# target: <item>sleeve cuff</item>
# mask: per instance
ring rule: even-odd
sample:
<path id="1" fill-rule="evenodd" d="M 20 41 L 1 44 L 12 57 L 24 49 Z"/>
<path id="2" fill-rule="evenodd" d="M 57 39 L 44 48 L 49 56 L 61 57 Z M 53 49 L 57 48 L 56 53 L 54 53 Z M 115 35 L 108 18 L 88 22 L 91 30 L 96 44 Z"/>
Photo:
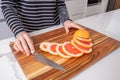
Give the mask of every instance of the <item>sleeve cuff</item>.
<path id="1" fill-rule="evenodd" d="M 20 32 L 27 32 L 23 29 L 18 29 L 20 30 L 16 30 L 14 33 L 15 38 Z"/>

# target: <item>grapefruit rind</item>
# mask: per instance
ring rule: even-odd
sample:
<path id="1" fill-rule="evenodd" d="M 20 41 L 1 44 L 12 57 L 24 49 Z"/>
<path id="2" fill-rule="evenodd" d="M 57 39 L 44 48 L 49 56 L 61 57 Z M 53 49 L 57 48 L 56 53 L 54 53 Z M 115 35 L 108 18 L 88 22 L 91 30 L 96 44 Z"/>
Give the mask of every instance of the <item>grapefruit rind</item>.
<path id="1" fill-rule="evenodd" d="M 83 55 L 83 52 L 79 51 L 73 46 L 72 45 L 70 42 L 64 42 L 62 46 L 63 51 L 67 54 L 73 57 L 79 57 Z M 71 52 L 67 51 L 67 49 L 65 47 L 66 44 L 71 44 L 71 49 L 76 50 L 78 52 L 80 53 L 75 54 Z"/>
<path id="2" fill-rule="evenodd" d="M 84 53 L 88 53 L 92 52 L 92 48 L 88 48 L 88 50 L 83 50 L 83 49 L 78 47 L 72 39 L 71 41 L 72 45 L 77 49 L 83 52 Z M 83 48 L 85 48 L 84 46 Z"/>
<path id="3" fill-rule="evenodd" d="M 80 29 L 78 30 L 74 33 L 73 37 L 77 37 L 76 36 L 78 37 L 85 38 L 90 38 L 90 35 L 88 31 L 84 29 Z"/>
<path id="4" fill-rule="evenodd" d="M 64 58 L 71 58 L 73 56 L 70 56 L 65 53 L 64 54 L 59 50 L 60 46 L 62 50 L 62 44 L 59 44 L 56 48 L 56 50 L 59 56 L 60 56 Z M 67 55 L 64 55 L 65 54 Z"/>
<path id="5" fill-rule="evenodd" d="M 54 55 L 58 55 L 57 51 L 56 53 L 56 47 L 58 46 L 58 43 L 51 43 L 47 46 L 49 47 L 47 48 L 49 53 Z M 54 49 L 55 51 L 52 51 L 51 47 L 53 46 L 53 44 L 55 48 Z"/>
<path id="6" fill-rule="evenodd" d="M 40 42 L 39 48 L 43 51 L 48 52 L 47 46 L 51 43 L 48 42 L 42 42 L 41 44 Z"/>

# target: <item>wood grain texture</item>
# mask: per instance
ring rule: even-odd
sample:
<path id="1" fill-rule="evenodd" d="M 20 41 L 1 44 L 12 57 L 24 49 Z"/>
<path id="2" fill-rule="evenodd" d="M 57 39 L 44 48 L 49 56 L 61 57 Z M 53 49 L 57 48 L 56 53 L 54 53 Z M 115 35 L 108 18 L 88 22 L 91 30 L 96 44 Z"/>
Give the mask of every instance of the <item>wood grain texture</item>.
<path id="1" fill-rule="evenodd" d="M 111 52 L 119 47 L 120 47 L 120 42 L 113 39 L 102 34 L 97 32 L 90 29 L 86 29 L 88 30 L 90 34 L 94 44 L 92 52 L 88 54 L 84 54 L 83 56 L 76 58 L 71 58 L 69 59 L 63 58 L 59 56 L 55 56 L 50 54 L 46 52 L 41 51 L 39 48 L 39 44 L 44 41 L 55 42 L 62 43 L 66 41 L 70 41 L 72 39 L 73 33 L 77 30 L 73 29 L 69 32 L 71 33 L 66 34 L 63 28 L 59 28 L 61 29 L 58 29 L 45 33 L 34 36 L 33 38 L 36 50 L 37 51 L 43 55 L 59 64 L 65 68 L 68 71 L 64 72 L 54 69 L 53 68 L 42 64 L 34 60 L 34 57 L 32 55 L 28 57 L 27 56 L 22 54 L 21 52 L 17 53 L 14 50 L 12 46 L 12 44 L 10 44 L 11 49 L 19 63 L 25 74 L 28 79 L 29 80 L 68 80 L 76 75 L 89 67 L 101 59 L 105 56 L 109 54 Z"/>

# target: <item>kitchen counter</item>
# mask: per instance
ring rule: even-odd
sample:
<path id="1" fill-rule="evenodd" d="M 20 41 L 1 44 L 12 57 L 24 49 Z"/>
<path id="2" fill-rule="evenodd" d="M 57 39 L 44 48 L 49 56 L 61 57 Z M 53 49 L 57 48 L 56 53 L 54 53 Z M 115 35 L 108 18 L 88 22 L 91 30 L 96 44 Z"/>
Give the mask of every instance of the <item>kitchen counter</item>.
<path id="1" fill-rule="evenodd" d="M 120 75 L 119 77 L 120 71 L 120 56 L 119 51 L 120 53 L 120 48 L 118 48 L 118 49 L 112 52 L 107 56 L 99 61 L 97 63 L 90 67 L 86 70 L 76 76 L 72 79 L 70 80 L 120 80 Z M 78 20 L 76 22 L 84 26 L 97 31 L 108 36 L 113 38 L 119 41 L 120 41 L 120 21 L 120 10 L 117 10 L 113 11 L 97 15 L 93 16 Z M 8 80 L 26 80 L 25 76 L 18 63 L 15 58 L 11 52 L 10 48 L 9 47 L 9 43 L 10 41 L 14 41 L 16 39 L 13 37 L 11 37 L 6 39 L 0 40 L 0 58 L 6 59 L 6 58 L 8 59 L 4 61 L 7 61 L 13 65 L 7 65 L 12 68 L 13 74 L 12 76 L 16 78 L 14 78 L 10 77 Z M 60 26 L 53 26 L 53 27 L 42 30 L 36 31 L 29 34 L 32 36 L 43 33 L 62 27 L 62 25 L 58 25 Z M 7 71 L 3 71 L 6 72 L 7 74 Z M 4 24 L 6 23 L 4 22 L 3 22 Z M 8 79 L 4 79 L 6 80 Z"/>

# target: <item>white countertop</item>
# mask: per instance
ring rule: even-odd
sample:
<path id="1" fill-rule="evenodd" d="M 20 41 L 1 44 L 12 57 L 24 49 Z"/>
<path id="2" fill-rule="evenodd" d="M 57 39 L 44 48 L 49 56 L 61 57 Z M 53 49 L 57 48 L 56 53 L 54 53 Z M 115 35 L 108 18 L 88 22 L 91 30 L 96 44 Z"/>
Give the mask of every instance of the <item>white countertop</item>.
<path id="1" fill-rule="evenodd" d="M 80 74 L 79 74 L 71 80 L 120 80 L 120 48 L 118 48 L 118 49 L 114 51 L 110 54 L 102 59 L 92 66 L 88 68 L 88 69 L 84 71 Z M 93 16 L 85 18 L 81 20 L 78 20 L 77 22 L 82 25 L 97 31 L 104 34 L 117 40 L 120 41 L 120 9 L 118 10 L 116 10 L 111 12 L 105 13 L 98 15 Z"/>
<path id="2" fill-rule="evenodd" d="M 114 51 L 109 55 L 102 59 L 92 66 L 90 67 L 86 70 L 79 74 L 71 80 L 120 80 L 120 75 L 119 77 L 120 71 L 120 56 L 119 51 L 120 53 L 120 48 Z M 75 21 L 78 23 L 82 25 L 97 31 L 113 38 L 120 41 L 120 21 L 119 23 L 120 19 L 120 10 L 116 10 L 114 11 L 102 14 L 89 17 L 79 20 Z M 9 47 L 9 43 L 10 41 L 14 41 L 16 39 L 13 37 L 9 38 L 1 40 L 0 41 L 0 56 L 4 56 L 6 58 L 7 56 L 8 60 L 6 60 L 12 64 L 13 71 L 16 71 L 14 72 L 18 75 L 14 74 L 15 78 L 17 78 L 19 80 L 26 80 L 25 76 L 22 71 L 14 56 L 13 56 Z M 58 25 L 60 26 L 53 26 L 53 27 L 38 31 L 34 32 L 31 33 L 32 36 L 42 33 L 52 30 L 62 27 L 62 25 Z M 10 78 L 7 80 L 11 80 Z M 14 64 L 15 67 L 13 67 Z M 11 79 L 13 80 L 13 78 Z"/>

